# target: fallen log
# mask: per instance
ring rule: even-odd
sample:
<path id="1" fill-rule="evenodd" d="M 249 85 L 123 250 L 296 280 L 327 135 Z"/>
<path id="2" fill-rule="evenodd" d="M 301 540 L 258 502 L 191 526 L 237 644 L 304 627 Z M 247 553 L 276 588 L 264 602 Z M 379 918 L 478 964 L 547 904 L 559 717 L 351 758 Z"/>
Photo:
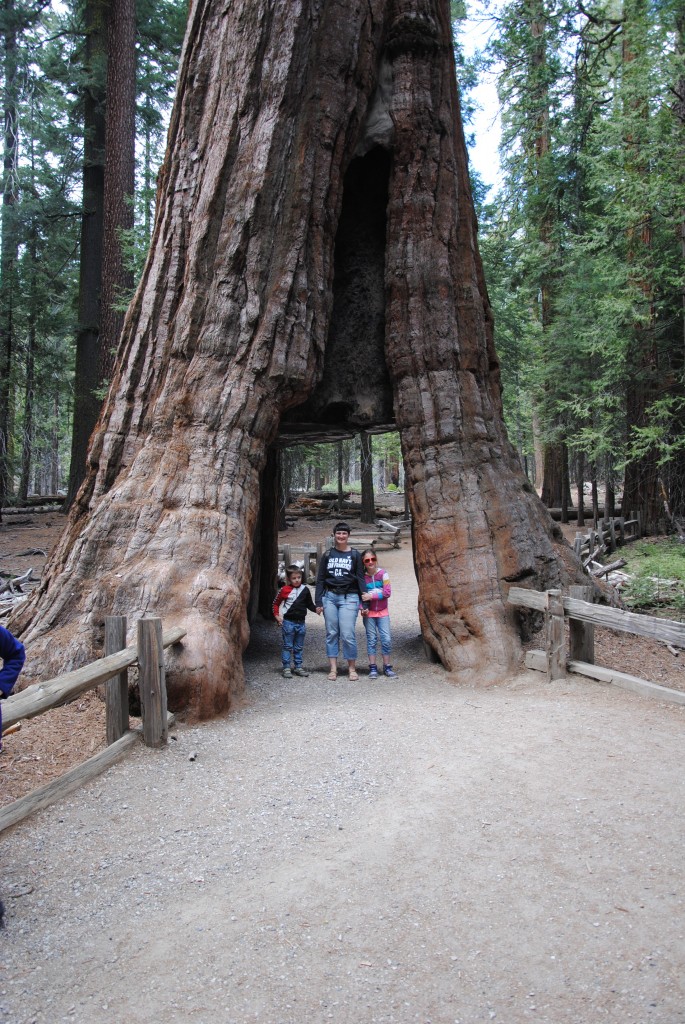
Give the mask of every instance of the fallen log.
<path id="1" fill-rule="evenodd" d="M 614 570 L 620 569 L 627 564 L 626 559 L 621 558 L 604 566 L 600 566 L 600 569 L 589 568 L 590 575 L 598 578 Z"/>
<path id="2" fill-rule="evenodd" d="M 26 583 L 31 582 L 31 578 L 33 573 L 33 566 L 28 571 L 21 575 L 8 580 L 0 586 L 0 594 L 4 593 L 7 590 L 13 591 L 14 587 Z"/>

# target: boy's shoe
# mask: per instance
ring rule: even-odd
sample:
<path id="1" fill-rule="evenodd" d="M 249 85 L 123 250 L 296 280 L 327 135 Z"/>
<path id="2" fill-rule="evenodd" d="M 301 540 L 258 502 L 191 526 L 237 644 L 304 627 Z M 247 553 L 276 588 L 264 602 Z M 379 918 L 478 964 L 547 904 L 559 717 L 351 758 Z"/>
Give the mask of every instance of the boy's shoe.
<path id="1" fill-rule="evenodd" d="M 393 670 L 391 665 L 385 665 L 383 671 L 385 676 L 394 678 L 397 674 Z"/>
<path id="2" fill-rule="evenodd" d="M 294 668 L 292 674 L 299 677 L 308 677 L 310 673 L 301 666 Z"/>
<path id="3" fill-rule="evenodd" d="M 288 679 L 292 678 L 292 673 L 290 668 L 284 668 L 282 672 L 283 679 L 284 678 Z"/>
<path id="4" fill-rule="evenodd" d="M 374 664 L 369 669 L 369 678 L 375 681 L 378 677 L 378 673 L 377 668 Z"/>

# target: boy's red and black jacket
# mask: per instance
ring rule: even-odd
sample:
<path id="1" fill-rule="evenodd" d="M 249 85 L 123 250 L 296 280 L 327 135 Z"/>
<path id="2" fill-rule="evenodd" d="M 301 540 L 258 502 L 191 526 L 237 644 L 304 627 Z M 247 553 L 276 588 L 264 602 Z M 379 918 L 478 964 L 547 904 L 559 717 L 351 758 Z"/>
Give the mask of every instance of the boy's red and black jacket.
<path id="1" fill-rule="evenodd" d="M 283 618 L 292 621 L 304 621 L 308 610 L 315 612 L 316 608 L 313 602 L 310 589 L 303 583 L 297 590 L 288 584 L 279 590 L 273 604 L 273 612 L 275 617 L 281 614 Z"/>

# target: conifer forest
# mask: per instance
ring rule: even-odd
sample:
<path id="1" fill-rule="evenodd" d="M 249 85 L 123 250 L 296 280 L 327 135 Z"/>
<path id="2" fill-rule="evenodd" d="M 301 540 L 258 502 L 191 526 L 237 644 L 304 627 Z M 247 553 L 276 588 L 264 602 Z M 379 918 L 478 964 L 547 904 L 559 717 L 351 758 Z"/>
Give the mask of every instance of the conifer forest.
<path id="1" fill-rule="evenodd" d="M 641 511 L 643 527 L 652 532 L 677 525 L 685 516 L 685 14 L 682 0 L 514 0 L 466 2 L 452 2 L 454 44 L 463 117 L 469 145 L 489 121 L 478 114 L 476 87 L 483 80 L 495 82 L 501 123 L 500 172 L 492 188 L 471 171 L 481 254 L 494 319 L 507 429 L 526 473 L 547 506 L 565 515 L 585 499 L 586 514 L 601 505 Z M 2 0 L 3 195 L 0 226 L 0 507 L 21 503 L 32 495 L 62 495 L 69 505 L 85 474 L 88 443 L 115 368 L 123 317 L 142 273 L 155 225 L 155 195 L 189 9 L 177 0 Z M 311 450 L 310 468 L 302 468 L 303 453 L 291 457 L 294 485 L 322 484 L 321 465 Z M 477 24 L 479 45 L 469 41 Z"/>

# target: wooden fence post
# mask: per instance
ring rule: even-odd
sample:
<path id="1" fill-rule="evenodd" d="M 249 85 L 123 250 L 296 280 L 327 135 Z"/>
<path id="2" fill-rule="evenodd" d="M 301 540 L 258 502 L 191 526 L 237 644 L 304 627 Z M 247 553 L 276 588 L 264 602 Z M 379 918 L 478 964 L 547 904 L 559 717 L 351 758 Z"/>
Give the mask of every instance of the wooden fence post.
<path id="1" fill-rule="evenodd" d="M 144 742 L 147 746 L 160 747 L 166 744 L 168 737 L 167 712 L 167 700 L 161 618 L 145 618 L 138 621 L 138 648 L 139 680 Z"/>
<path id="2" fill-rule="evenodd" d="M 105 687 L 106 719 L 106 739 L 108 746 L 118 740 L 129 728 L 128 679 L 128 672 L 125 668 L 121 673 L 106 682 Z M 126 616 L 106 616 L 105 621 L 105 656 L 114 654 L 126 648 L 127 620 Z"/>
<path id="3" fill-rule="evenodd" d="M 564 613 L 560 590 L 548 590 L 545 595 L 546 599 L 546 609 L 545 613 L 546 629 L 547 677 L 549 681 L 565 677 L 566 672 L 564 645 Z"/>
<path id="4" fill-rule="evenodd" d="M 621 516 L 617 521 L 618 526 L 618 530 L 620 537 L 620 544 L 624 545 L 626 540 L 625 535 L 625 517 Z"/>
<path id="5" fill-rule="evenodd" d="M 569 617 L 569 632 L 570 660 L 580 661 L 594 665 L 594 625 Z M 593 588 L 589 586 L 570 586 L 569 595 L 572 598 L 592 603 Z"/>
<path id="6" fill-rule="evenodd" d="M 580 559 L 584 542 L 584 538 L 581 531 L 577 531 L 573 545 L 575 553 Z"/>

